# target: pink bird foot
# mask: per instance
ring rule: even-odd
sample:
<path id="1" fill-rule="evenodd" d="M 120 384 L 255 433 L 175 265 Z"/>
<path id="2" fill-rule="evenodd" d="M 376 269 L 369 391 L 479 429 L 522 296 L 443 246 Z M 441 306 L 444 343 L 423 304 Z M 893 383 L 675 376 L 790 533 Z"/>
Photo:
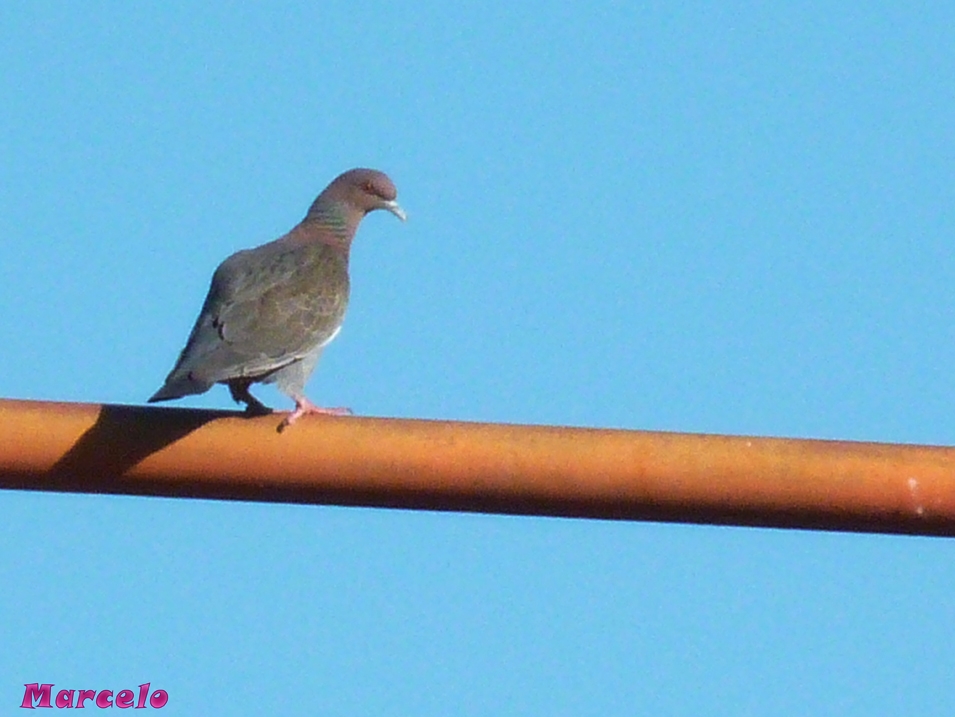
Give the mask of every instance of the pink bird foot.
<path id="1" fill-rule="evenodd" d="M 277 428 L 280 433 L 293 424 L 300 418 L 307 415 L 349 416 L 353 414 L 352 409 L 345 407 L 339 407 L 327 408 L 317 406 L 304 397 L 295 398 L 296 408 L 287 415 Z"/>

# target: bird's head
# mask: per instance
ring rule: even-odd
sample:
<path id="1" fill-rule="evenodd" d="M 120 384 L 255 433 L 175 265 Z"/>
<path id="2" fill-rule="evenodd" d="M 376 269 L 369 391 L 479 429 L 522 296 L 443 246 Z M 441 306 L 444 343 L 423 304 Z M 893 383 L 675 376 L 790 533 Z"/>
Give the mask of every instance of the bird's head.
<path id="1" fill-rule="evenodd" d="M 404 222 L 407 216 L 396 201 L 397 191 L 395 185 L 387 175 L 374 169 L 357 168 L 343 173 L 332 182 L 323 194 L 334 200 L 345 203 L 350 209 L 356 210 L 363 215 L 378 209 L 387 210 Z"/>

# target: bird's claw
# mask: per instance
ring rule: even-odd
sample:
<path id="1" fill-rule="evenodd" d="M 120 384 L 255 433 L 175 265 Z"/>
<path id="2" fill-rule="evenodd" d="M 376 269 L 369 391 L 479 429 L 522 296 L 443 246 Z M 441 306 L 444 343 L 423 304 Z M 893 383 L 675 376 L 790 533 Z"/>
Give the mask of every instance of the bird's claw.
<path id="1" fill-rule="evenodd" d="M 276 430 L 280 433 L 293 424 L 301 417 L 308 415 L 345 416 L 353 415 L 353 411 L 349 408 L 345 407 L 333 407 L 329 408 L 317 406 L 305 398 L 296 399 L 296 408 L 288 414 L 278 426 Z"/>
<path id="2" fill-rule="evenodd" d="M 274 412 L 272 409 L 257 401 L 254 403 L 248 403 L 243 413 L 249 418 L 269 415 Z"/>

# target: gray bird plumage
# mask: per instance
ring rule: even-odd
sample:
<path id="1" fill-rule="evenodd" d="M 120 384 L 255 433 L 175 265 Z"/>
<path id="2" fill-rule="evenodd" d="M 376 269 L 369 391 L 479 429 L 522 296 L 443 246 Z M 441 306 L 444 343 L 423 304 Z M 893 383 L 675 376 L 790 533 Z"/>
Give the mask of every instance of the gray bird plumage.
<path id="1" fill-rule="evenodd" d="M 316 198 L 304 220 L 283 237 L 257 248 L 240 251 L 225 259 L 215 272 L 205 301 L 184 349 L 164 384 L 148 401 L 155 402 L 202 393 L 217 383 L 227 384 L 234 399 L 246 403 L 249 412 L 268 412 L 267 408 L 249 393 L 249 385 L 258 382 L 275 383 L 281 391 L 295 400 L 297 409 L 285 422 L 290 423 L 303 414 L 330 411 L 313 406 L 304 396 L 304 388 L 324 348 L 341 329 L 349 297 L 348 259 L 351 242 L 362 218 L 369 212 L 384 208 L 404 220 L 405 215 L 397 203 L 395 186 L 384 173 L 367 169 L 353 169 L 339 176 Z"/>

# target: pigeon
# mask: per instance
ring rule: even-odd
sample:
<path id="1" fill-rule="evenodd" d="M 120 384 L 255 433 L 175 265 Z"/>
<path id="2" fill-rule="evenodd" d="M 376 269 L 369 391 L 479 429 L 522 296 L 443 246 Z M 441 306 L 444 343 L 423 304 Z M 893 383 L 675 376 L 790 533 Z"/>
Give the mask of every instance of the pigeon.
<path id="1" fill-rule="evenodd" d="M 360 168 L 341 173 L 314 201 L 303 220 L 287 234 L 262 246 L 237 252 L 223 261 L 214 272 L 206 299 L 185 346 L 163 386 L 149 399 L 150 403 L 204 393 L 217 383 L 226 384 L 234 401 L 245 404 L 248 415 L 264 415 L 272 412 L 248 390 L 253 383 L 272 383 L 295 402 L 295 409 L 279 424 L 280 431 L 307 414 L 350 415 L 347 408 L 320 408 L 307 399 L 303 390 L 324 349 L 340 331 L 349 298 L 349 250 L 360 221 L 371 211 L 385 209 L 404 221 L 407 217 L 396 201 L 397 191 L 389 177 L 380 171 Z"/>

